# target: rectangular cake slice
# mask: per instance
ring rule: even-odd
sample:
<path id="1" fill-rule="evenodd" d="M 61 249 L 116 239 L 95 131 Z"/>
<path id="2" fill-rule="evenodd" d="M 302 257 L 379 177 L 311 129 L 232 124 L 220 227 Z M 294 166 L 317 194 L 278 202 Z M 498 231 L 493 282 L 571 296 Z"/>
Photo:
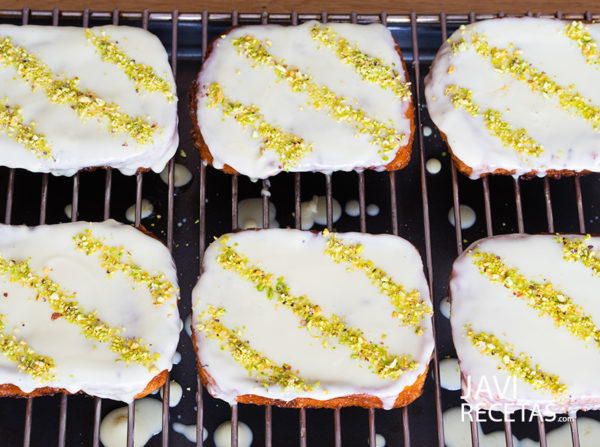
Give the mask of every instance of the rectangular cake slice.
<path id="1" fill-rule="evenodd" d="M 130 226 L 111 221 L 100 223 L 81 222 L 33 227 L 0 225 L 0 396 L 33 396 L 61 392 L 86 394 L 128 402 L 154 391 L 165 382 L 179 338 L 180 323 L 177 305 L 179 293 L 174 264 L 166 247 L 159 241 Z"/>
<path id="2" fill-rule="evenodd" d="M 215 40 L 193 86 L 190 109 L 195 126 L 194 135 L 195 143 L 205 161 L 229 173 L 238 173 L 254 178 L 265 178 L 283 171 L 303 172 L 312 171 L 326 172 L 359 169 L 396 170 L 405 166 L 410 158 L 414 123 L 410 84 L 400 50 L 390 32 L 380 24 L 362 25 L 310 21 L 298 26 L 269 25 L 236 27 Z"/>
<path id="3" fill-rule="evenodd" d="M 0 165 L 37 172 L 48 172 L 59 175 L 71 175 L 83 168 L 113 167 L 130 176 L 140 169 L 160 172 L 178 147 L 176 88 L 166 51 L 157 37 L 140 28 L 107 26 L 92 28 L 0 25 L 0 161 Z"/>
<path id="4" fill-rule="evenodd" d="M 491 409 L 508 413 L 525 408 L 546 415 L 600 408 L 600 385 L 596 377 L 600 363 L 600 238 L 580 235 L 536 235 L 514 234 L 492 237 L 476 242 L 454 262 L 450 282 L 451 314 L 452 333 L 463 378 L 463 394 L 469 404 L 478 409 Z"/>
<path id="5" fill-rule="evenodd" d="M 429 114 L 442 133 L 460 170 L 473 179 L 489 174 L 557 176 L 600 171 L 600 90 L 596 87 L 600 81 L 600 52 L 597 45 L 600 40 L 600 25 L 558 20 L 525 17 L 486 20 L 460 27 L 440 48 L 426 80 L 425 93 Z"/>
<path id="6" fill-rule="evenodd" d="M 228 402 L 268 404 L 290 407 L 328 407 L 357 406 L 387 409 L 407 405 L 420 395 L 433 348 L 430 296 L 420 257 L 416 249 L 405 240 L 395 236 L 352 233 L 314 233 L 305 231 L 273 229 L 240 232 L 223 236 L 211 244 L 205 253 L 201 277 L 192 294 L 193 304 L 192 324 L 200 374 L 211 394 Z"/>

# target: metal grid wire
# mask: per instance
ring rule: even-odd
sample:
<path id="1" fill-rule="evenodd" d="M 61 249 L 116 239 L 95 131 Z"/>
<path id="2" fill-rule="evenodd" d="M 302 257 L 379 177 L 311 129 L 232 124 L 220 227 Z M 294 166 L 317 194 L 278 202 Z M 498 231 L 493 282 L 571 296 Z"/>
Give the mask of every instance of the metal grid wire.
<path id="1" fill-rule="evenodd" d="M 434 144 L 424 137 L 422 129 L 430 120 L 422 103 L 423 72 L 437 48 L 459 24 L 501 16 L 485 14 L 388 15 L 326 14 L 215 13 L 139 12 L 58 11 L 31 11 L 26 9 L 0 12 L 0 19 L 13 23 L 27 24 L 33 21 L 59 25 L 76 23 L 84 27 L 95 23 L 132 24 L 146 28 L 153 24 L 166 25 L 166 33 L 161 36 L 171 55 L 171 67 L 178 82 L 180 99 L 187 95 L 187 85 L 181 85 L 177 73 L 178 62 L 195 61 L 197 70 L 215 31 L 240 24 L 280 23 L 294 25 L 307 20 L 340 21 L 359 23 L 380 22 L 404 36 L 403 50 L 414 89 L 416 132 L 411 169 L 394 173 L 347 173 L 342 176 L 315 174 L 284 174 L 262 182 L 263 226 L 269 227 L 269 198 L 278 195 L 282 175 L 289 184 L 293 203 L 288 216 L 290 225 L 300 229 L 302 191 L 318 189 L 325 191 L 327 228 L 333 229 L 334 178 L 342 180 L 344 190 L 349 183 L 358 188 L 349 193 L 358 195 L 359 209 L 358 230 L 367 232 L 366 197 L 386 197 L 385 218 L 384 231 L 410 238 L 420 249 L 436 308 L 443 296 L 451 260 L 462 251 L 466 241 L 510 230 L 525 232 L 524 208 L 542 203 L 545 216 L 536 215 L 527 221 L 529 230 L 555 232 L 555 221 L 551 191 L 560 196 L 560 204 L 575 204 L 576 231 L 586 232 L 585 211 L 594 212 L 594 204 L 584 207 L 582 182 L 579 177 L 557 181 L 485 178 L 480 181 L 471 181 L 458 175 L 453 162 L 447 157 L 445 162 L 450 174 L 442 183 L 426 174 L 425 163 L 428 158 L 441 152 L 440 140 Z M 296 410 L 299 446 L 306 446 L 309 438 L 308 412 L 314 422 L 333 417 L 332 437 L 317 444 L 341 446 L 343 437 L 345 444 L 375 446 L 377 429 L 387 430 L 386 425 L 394 425 L 398 438 L 393 445 L 444 445 L 442 411 L 458 401 L 440 388 L 438 359 L 452 351 L 447 322 L 433 321 L 437 348 L 431 365 L 432 379 L 427 382 L 424 396 L 410 406 L 391 413 L 401 420 L 395 421 L 378 412 L 384 423 L 376 425 L 376 411 L 369 409 L 366 421 L 353 413 L 349 423 L 342 426 L 342 414 L 352 410 Z M 197 188 L 189 194 L 197 200 L 198 208 L 191 212 L 189 202 L 179 204 L 183 216 L 197 216 L 197 263 L 193 280 L 200 270 L 206 243 L 215 231 L 209 229 L 218 216 L 231 215 L 231 225 L 218 221 L 221 233 L 238 228 L 238 201 L 256 187 L 243 177 L 222 175 L 198 161 L 194 184 Z M 48 174 L 36 175 L 8 169 L 2 171 L 6 187 L 4 223 L 23 223 L 13 221 L 17 178 L 24 175 L 41 182 L 40 190 L 39 224 L 45 223 L 49 204 L 49 178 Z M 174 159 L 169 164 L 166 198 L 166 229 L 163 239 L 170 250 L 174 252 L 174 241 L 182 239 L 175 226 Z M 121 181 L 122 176 L 107 169 L 103 175 L 103 198 L 97 194 L 92 208 L 104 210 L 98 218 L 110 218 L 115 203 L 125 193 L 119 188 L 116 198 L 114 180 Z M 485 228 L 478 232 L 461 231 L 459 206 L 466 199 L 482 202 Z M 199 377 L 195 375 L 197 389 L 196 398 L 197 446 L 204 446 L 202 428 L 217 403 L 203 391 Z M 167 379 L 163 392 L 161 446 L 175 445 L 176 441 L 170 440 L 169 383 Z M 454 207 L 455 243 L 450 249 L 441 242 L 447 202 Z M 253 407 L 249 411 L 264 412 L 264 444 L 268 447 L 274 445 L 274 408 Z M 58 446 L 66 445 L 68 403 L 72 398 L 62 395 L 59 402 Z M 33 425 L 34 398 L 27 398 L 22 441 L 24 447 L 31 445 Z M 153 174 L 138 173 L 135 177 L 135 226 L 140 227 L 144 178 Z M 78 173 L 71 180 L 61 179 L 72 183 L 72 221 L 78 220 L 81 180 L 89 173 Z M 91 445 L 99 446 L 99 428 L 103 410 L 102 400 L 94 398 Z M 193 34 L 201 42 L 198 53 L 178 45 L 180 29 Z M 233 405 L 231 409 L 231 445 L 238 446 L 238 418 L 243 408 Z M 135 403 L 128 407 L 127 446 L 134 446 Z M 495 207 L 491 199 L 491 191 L 505 199 L 508 188 L 512 188 L 510 207 Z M 367 424 L 368 438 L 357 441 L 347 434 L 357 429 L 355 424 Z M 221 202 L 218 214 L 206 199 L 231 193 L 231 203 Z M 536 428 L 540 446 L 546 446 L 546 428 L 543 420 L 539 418 Z M 590 14 L 559 14 L 550 17 L 593 20 L 599 18 Z M 503 425 L 507 447 L 513 444 L 513 427 L 509 421 Z M 573 446 L 580 445 L 575 418 L 570 422 Z M 477 424 L 471 423 L 472 446 L 479 446 Z M 190 154 L 194 151 L 188 138 L 182 138 L 182 145 Z M 597 176 L 588 176 L 587 189 L 592 189 Z M 189 125 L 183 123 L 180 134 L 189 134 Z M 407 216 L 416 214 L 418 219 L 409 225 Z M 427 407 L 431 417 L 419 416 Z M 570 221 L 559 228 L 573 229 Z M 514 222 L 504 227 L 514 214 Z M 175 255 L 179 268 L 183 262 Z M 451 198 L 445 193 L 451 188 Z"/>

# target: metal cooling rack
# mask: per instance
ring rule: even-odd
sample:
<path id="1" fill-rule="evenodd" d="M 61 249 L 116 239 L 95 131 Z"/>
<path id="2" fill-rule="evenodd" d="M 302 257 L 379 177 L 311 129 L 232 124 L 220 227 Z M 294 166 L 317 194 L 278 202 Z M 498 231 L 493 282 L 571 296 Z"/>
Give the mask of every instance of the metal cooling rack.
<path id="1" fill-rule="evenodd" d="M 0 168 L 0 197 L 4 198 L 3 222 L 14 224 L 54 223 L 69 220 L 62 210 L 66 204 L 72 203 L 72 220 L 101 220 L 110 217 L 123 221 L 126 207 L 136 203 L 135 226 L 142 224 L 166 243 L 176 259 L 182 296 L 180 304 L 182 319 L 190 313 L 190 294 L 197 277 L 207 240 L 236 228 L 238 200 L 255 196 L 263 198 L 263 224 L 269 225 L 269 199 L 277 206 L 277 218 L 282 226 L 300 228 L 300 203 L 316 194 L 327 196 L 327 228 L 343 231 L 363 231 L 398 234 L 410 240 L 422 254 L 435 305 L 436 352 L 422 396 L 407 408 L 388 411 L 350 408 L 339 410 L 285 409 L 244 405 L 231 407 L 210 397 L 202 388 L 195 369 L 195 358 L 189 337 L 182 331 L 179 350 L 184 360 L 171 371 L 171 377 L 181 383 L 185 391 L 181 403 L 172 409 L 168 407 L 169 381 L 163 389 L 162 435 L 154 436 L 147 445 L 190 445 L 189 441 L 172 429 L 172 422 L 198 425 L 196 446 L 213 446 L 212 435 L 221 422 L 232 419 L 231 443 L 237 445 L 237 420 L 246 422 L 254 432 L 254 445 L 375 446 L 377 433 L 383 434 L 388 445 L 444 446 L 442 411 L 460 405 L 460 392 L 440 389 L 437 360 L 455 355 L 448 321 L 439 314 L 439 302 L 444 298 L 451 264 L 466 244 L 488 235 L 515 232 L 600 232 L 596 191 L 600 186 L 600 175 L 578 178 L 521 180 L 508 177 L 489 177 L 474 182 L 458 174 L 437 131 L 425 138 L 421 128 L 433 125 L 422 102 L 423 76 L 444 38 L 461 24 L 504 15 L 449 14 L 328 14 L 208 13 L 91 11 L 33 11 L 27 9 L 0 11 L 2 23 L 90 26 L 111 23 L 143 27 L 158 35 L 171 55 L 171 64 L 178 83 L 181 144 L 175 159 L 190 169 L 195 177 L 189 185 L 176 189 L 173 184 L 174 160 L 169 163 L 169 186 L 165 186 L 153 172 L 127 177 L 111 170 L 79 173 L 70 179 Z M 402 48 L 414 89 L 416 132 L 412 160 L 408 167 L 396 173 L 281 174 L 261 183 L 252 183 L 246 177 L 226 175 L 202 164 L 191 142 L 187 94 L 210 41 L 232 25 L 270 23 L 293 24 L 313 19 L 362 23 L 381 22 L 389 28 Z M 99 425 L 103 415 L 122 404 L 106 400 L 64 395 L 31 399 L 0 399 L 0 445 L 66 445 L 99 446 Z M 484 432 L 501 429 L 506 433 L 506 446 L 512 446 L 512 435 L 538 438 L 542 447 L 546 446 L 546 430 L 556 426 L 539 419 L 537 424 L 483 424 Z M 450 226 L 447 212 L 463 203 L 472 206 L 479 217 L 471 229 Z M 333 225 L 332 204 L 334 198 L 341 202 L 358 198 L 360 217 L 344 217 Z M 425 172 L 425 161 L 432 157 L 442 160 L 442 171 L 434 176 Z M 155 213 L 141 222 L 141 197 L 151 198 Z M 133 446 L 134 405 L 128 407 L 128 446 Z M 555 14 L 555 18 L 595 20 L 599 17 L 591 14 Z M 366 216 L 366 203 L 376 203 L 382 209 L 378 217 Z M 579 445 L 576 419 L 571 424 L 573 446 Z M 472 444 L 479 445 L 477 426 L 472 424 Z M 208 428 L 209 438 L 203 443 L 202 426 Z M 460 224 L 460 214 L 455 210 L 455 221 Z"/>

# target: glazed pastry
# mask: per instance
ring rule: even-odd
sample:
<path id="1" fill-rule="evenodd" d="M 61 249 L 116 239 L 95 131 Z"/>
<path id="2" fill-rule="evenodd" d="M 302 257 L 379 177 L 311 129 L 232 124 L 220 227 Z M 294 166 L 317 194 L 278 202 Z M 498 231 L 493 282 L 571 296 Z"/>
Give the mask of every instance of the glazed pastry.
<path id="1" fill-rule="evenodd" d="M 34 227 L 0 225 L 0 378 L 0 396 L 34 396 L 61 392 L 86 394 L 128 402 L 154 391 L 165 382 L 178 342 L 180 323 L 177 305 L 179 292 L 174 264 L 167 249 L 162 243 L 132 227 L 111 220 L 101 223 L 82 222 Z"/>
<path id="2" fill-rule="evenodd" d="M 230 403 L 235 402 L 278 405 L 288 407 L 328 407 L 358 406 L 387 409 L 407 405 L 420 395 L 433 348 L 429 291 L 418 252 L 410 243 L 396 236 L 353 233 L 329 234 L 295 230 L 270 229 L 240 232 L 223 236 L 209 246 L 204 256 L 202 276 L 192 293 L 193 305 L 192 327 L 201 378 L 211 394 Z"/>
<path id="3" fill-rule="evenodd" d="M 175 85 L 165 49 L 157 38 L 147 31 L 137 28 L 109 26 L 90 28 L 0 25 L 0 36 L 0 165 L 37 172 L 49 172 L 59 175 L 72 175 L 80 169 L 113 166 L 129 176 L 139 170 L 161 171 L 178 146 L 177 120 L 177 101 Z"/>
<path id="4" fill-rule="evenodd" d="M 283 171 L 315 171 L 326 172 L 370 168 L 380 170 L 395 170 L 403 167 L 409 162 L 413 132 L 413 114 L 410 85 L 400 51 L 391 34 L 384 26 L 376 24 L 366 26 L 340 23 L 323 24 L 312 21 L 298 26 L 248 26 L 235 28 L 215 40 L 192 89 L 190 109 L 194 123 L 194 140 L 204 160 L 225 172 L 243 174 L 253 178 L 265 178 Z"/>
<path id="5" fill-rule="evenodd" d="M 597 87 L 600 77 L 600 50 L 596 47 L 600 36 L 600 25 L 532 18 L 502 18 L 461 26 L 439 50 L 426 81 L 425 95 L 430 116 L 443 134 L 460 171 L 474 179 L 490 173 L 520 175 L 557 176 L 600 171 L 600 92 Z"/>
<path id="6" fill-rule="evenodd" d="M 507 413 L 524 408 L 542 414 L 567 413 L 600 408 L 600 393 L 596 372 L 600 366 L 600 303 L 597 292 L 600 286 L 600 238 L 580 235 L 534 235 L 514 234 L 488 238 L 475 243 L 456 260 L 453 266 L 450 283 L 452 333 L 462 373 L 462 390 L 467 402 L 479 409 L 493 409 Z"/>

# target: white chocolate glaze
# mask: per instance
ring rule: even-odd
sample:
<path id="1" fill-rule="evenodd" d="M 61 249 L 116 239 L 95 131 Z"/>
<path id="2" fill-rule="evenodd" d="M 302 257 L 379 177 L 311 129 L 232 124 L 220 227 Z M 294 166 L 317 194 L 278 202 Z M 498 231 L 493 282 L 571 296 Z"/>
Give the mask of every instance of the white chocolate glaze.
<path id="1" fill-rule="evenodd" d="M 305 230 L 311 229 L 315 223 L 319 225 L 327 225 L 327 200 L 325 196 L 315 196 L 310 201 L 302 202 L 301 205 L 301 228 Z M 332 198 L 332 222 L 335 223 L 341 218 L 342 210 L 340 203 L 334 198 Z"/>
<path id="2" fill-rule="evenodd" d="M 219 425 L 215 431 L 213 438 L 216 447 L 232 447 L 231 440 L 231 421 L 226 421 Z M 243 422 L 238 421 L 238 447 L 250 447 L 252 444 L 253 434 L 249 426 Z"/>
<path id="3" fill-rule="evenodd" d="M 141 202 L 141 206 L 140 215 L 141 219 L 149 217 L 154 211 L 154 207 L 151 201 L 144 198 Z M 130 222 L 135 222 L 136 216 L 136 203 L 128 207 L 125 213 L 126 219 Z"/>
<path id="4" fill-rule="evenodd" d="M 285 169 L 277 153 L 272 149 L 261 150 L 262 139 L 248 127 L 244 127 L 232 117 L 225 117 L 220 106 L 210 107 L 206 91 L 211 84 L 217 83 L 228 98 L 245 106 L 257 106 L 266 122 L 300 138 L 313 146 L 289 171 L 318 171 L 327 172 L 371 167 L 381 169 L 394 158 L 394 153 L 410 140 L 412 123 L 406 116 L 408 108 L 413 106 L 410 99 L 403 99 L 377 83 L 364 81 L 351 64 L 343 62 L 334 51 L 311 37 L 311 27 L 331 27 L 339 36 L 357 45 L 362 52 L 378 58 L 398 72 L 400 83 L 406 80 L 401 58 L 396 51 L 394 39 L 386 28 L 380 24 L 362 25 L 335 23 L 324 25 L 311 21 L 298 26 L 280 26 L 276 25 L 240 27 L 215 40 L 210 56 L 205 62 L 197 80 L 199 88 L 197 117 L 202 135 L 214 159 L 212 164 L 218 169 L 227 164 L 239 172 L 252 178 L 266 178 Z M 385 160 L 368 133 L 357 132 L 352 120 L 337 120 L 329 115 L 326 108 L 316 109 L 310 105 L 309 95 L 302 91 L 294 92 L 285 79 L 280 79 L 271 66 L 252 64 L 249 58 L 239 54 L 232 42 L 249 34 L 264 43 L 268 52 L 310 76 L 311 82 L 326 86 L 337 95 L 344 98 L 344 103 L 364 110 L 368 117 L 386 124 L 405 136 Z"/>
<path id="5" fill-rule="evenodd" d="M 183 186 L 187 184 L 192 180 L 193 176 L 189 169 L 183 164 L 175 163 L 174 168 L 174 182 L 173 180 L 174 187 L 179 187 Z M 163 182 L 168 186 L 169 180 L 169 166 L 167 165 L 160 173 L 160 177 Z"/>
<path id="6" fill-rule="evenodd" d="M 360 212 L 359 202 L 356 200 L 349 200 L 345 205 L 344 210 L 346 214 L 352 217 L 356 217 L 359 216 Z"/>
<path id="7" fill-rule="evenodd" d="M 178 405 L 181 400 L 183 393 L 182 386 L 177 382 L 171 379 L 169 390 L 169 407 L 174 407 Z M 159 392 L 161 399 L 164 398 L 163 393 L 163 388 L 161 387 Z"/>
<path id="8" fill-rule="evenodd" d="M 108 343 L 85 337 L 81 328 L 61 317 L 55 318 L 53 307 L 43 299 L 36 300 L 36 291 L 17 282 L 9 282 L 6 274 L 0 274 L 0 314 L 6 327 L 3 331 L 25 341 L 37 354 L 50 357 L 55 363 L 54 379 L 46 381 L 35 379 L 27 373 L 17 369 L 15 362 L 5 355 L 0 354 L 0 383 L 17 385 L 24 393 L 43 386 L 62 388 L 72 393 L 82 391 L 90 395 L 130 402 L 160 371 L 170 370 L 178 341 L 179 326 L 177 277 L 171 256 L 164 245 L 130 226 L 110 220 L 100 223 L 81 222 L 28 228 L 24 226 L 0 226 L 0 259 L 20 262 L 28 260 L 33 275 L 47 276 L 64 290 L 74 293 L 80 309 L 90 312 L 97 312 L 97 317 L 111 327 L 122 328 L 118 336 L 139 338 L 151 353 L 158 354 L 153 371 L 139 363 L 119 360 L 119 356 L 108 348 Z M 153 275 L 163 273 L 174 289 L 162 304 L 156 305 L 146 284 L 137 283 L 121 271 L 116 271 L 109 276 L 101 265 L 98 253 L 87 254 L 76 248 L 73 237 L 87 230 L 109 246 L 124 247 L 127 252 L 120 260 L 133 263 Z"/>
<path id="9" fill-rule="evenodd" d="M 238 202 L 238 208 L 237 212 L 238 216 L 238 227 L 242 229 L 255 228 L 263 228 L 264 219 L 263 212 L 263 198 L 248 198 L 250 199 L 245 199 Z M 274 203 L 270 201 L 268 202 L 269 210 L 269 228 L 279 228 L 279 224 L 276 218 L 277 211 Z"/>
<path id="10" fill-rule="evenodd" d="M 173 364 L 179 364 L 181 361 L 182 357 L 180 353 L 176 351 L 173 357 Z"/>
<path id="11" fill-rule="evenodd" d="M 20 107 L 24 124 L 35 123 L 35 132 L 45 136 L 52 155 L 51 159 L 39 157 L 4 131 L 0 132 L 1 157 L 0 164 L 16 168 L 23 168 L 36 172 L 50 172 L 57 175 L 72 175 L 81 168 L 110 166 L 129 176 L 141 167 L 160 172 L 174 153 L 178 145 L 176 97 L 168 99 L 165 94 L 140 88 L 127 76 L 124 69 L 103 59 L 92 42 L 87 39 L 85 28 L 1 25 L 0 40 L 11 37 L 11 44 L 23 48 L 51 68 L 54 79 L 78 79 L 77 88 L 84 92 L 88 91 L 107 103 L 113 102 L 119 106 L 119 111 L 133 117 L 139 117 L 156 128 L 149 142 L 139 142 L 132 134 L 109 131 L 106 119 L 82 119 L 69 105 L 52 102 L 41 87 L 33 90 L 30 83 L 18 75 L 13 66 L 0 63 L 0 96 L 7 106 Z M 123 52 L 137 63 L 152 67 L 156 76 L 164 79 L 172 89 L 171 96 L 175 95 L 175 85 L 164 47 L 154 35 L 141 29 L 129 27 L 102 26 L 91 29 L 96 36 L 104 34 Z"/>
<path id="12" fill-rule="evenodd" d="M 570 331 L 568 326 L 554 321 L 554 317 L 544 314 L 527 300 L 513 295 L 513 290 L 481 273 L 474 257 L 477 253 L 492 253 L 500 258 L 503 264 L 514 269 L 527 280 L 525 289 L 533 289 L 532 281 L 542 284 L 551 283 L 554 291 L 560 292 L 556 306 L 567 305 L 570 298 L 595 325 L 600 324 L 600 278 L 581 262 L 564 260 L 563 246 L 551 235 L 522 235 L 514 234 L 483 239 L 472 246 L 455 261 L 450 282 L 452 335 L 463 375 L 463 393 L 469 403 L 485 408 L 491 407 L 506 412 L 525 407 L 544 414 L 563 413 L 576 410 L 600 409 L 600 392 L 596 372 L 600 366 L 600 346 L 591 339 L 580 338 Z M 513 375 L 501 364 L 509 359 L 501 360 L 478 349 L 467 336 L 466 325 L 470 324 L 473 331 L 494 335 L 503 342 L 513 346 L 515 355 L 522 353 L 531 365 L 537 365 L 547 375 L 555 375 L 566 388 L 565 392 L 554 395 L 546 385 L 535 389 L 531 382 L 524 379 L 517 374 Z M 594 237 L 583 242 L 597 253 L 600 246 L 600 238 Z M 579 318 L 569 310 L 577 328 Z M 571 240 L 580 240 L 578 235 L 565 235 Z M 511 283 L 517 283 L 517 277 L 511 276 Z M 469 380 L 472 385 L 470 394 L 467 388 Z M 550 297 L 543 302 L 552 303 Z M 488 272 L 497 271 L 488 267 Z M 485 380 L 489 388 L 482 384 Z"/>
<path id="13" fill-rule="evenodd" d="M 439 361 L 439 368 L 440 386 L 445 389 L 453 391 L 461 389 L 461 385 L 459 365 L 457 359 L 449 358 Z"/>
<path id="14" fill-rule="evenodd" d="M 475 224 L 476 220 L 476 213 L 471 207 L 467 205 L 461 204 L 459 208 L 460 220 L 460 224 L 462 229 L 466 229 L 471 228 Z M 451 207 L 448 213 L 448 219 L 451 225 L 455 227 L 455 220 L 454 207 Z"/>
<path id="15" fill-rule="evenodd" d="M 375 216 L 379 214 L 380 210 L 379 206 L 375 204 L 369 204 L 368 206 L 367 204 L 366 211 L 367 215 L 371 216 Z"/>
<path id="16" fill-rule="evenodd" d="M 187 438 L 191 443 L 196 443 L 197 437 L 197 425 L 185 425 L 181 423 L 175 422 L 171 425 L 174 431 L 181 434 Z M 206 441 L 208 434 L 206 428 L 203 428 L 203 440 Z"/>
<path id="17" fill-rule="evenodd" d="M 450 305 L 449 301 L 447 297 L 446 297 L 441 300 L 441 301 L 439 305 L 440 313 L 446 318 L 450 318 Z"/>
<path id="18" fill-rule="evenodd" d="M 236 233 L 212 243 L 205 253 L 203 273 L 192 293 L 193 307 L 193 324 L 198 355 L 203 368 L 215 381 L 207 387 L 213 395 L 233 404 L 240 395 L 251 394 L 287 401 L 300 397 L 326 400 L 349 395 L 365 393 L 379 398 L 384 408 L 391 408 L 399 394 L 425 372 L 431 356 L 433 345 L 430 317 L 424 317 L 419 322 L 423 330 L 422 336 L 417 334 L 414 327 L 401 324 L 393 315 L 394 308 L 388 296 L 380 292 L 377 286 L 370 281 L 362 270 L 352 268 L 348 262 L 337 263 L 324 252 L 328 236 L 305 231 L 277 229 Z M 367 340 L 377 343 L 395 355 L 409 354 L 418 364 L 414 369 L 403 372 L 397 379 L 381 377 L 370 369 L 368 363 L 351 357 L 352 349 L 335 338 L 324 338 L 318 333 L 299 326 L 299 318 L 286 306 L 271 300 L 237 272 L 226 269 L 217 261 L 223 241 L 276 278 L 282 276 L 292 295 L 304 295 L 319 305 L 323 315 L 329 318 L 334 314 L 342 318 L 348 327 L 361 328 Z M 290 364 L 296 374 L 308 383 L 321 382 L 312 391 L 285 389 L 280 385 L 265 386 L 232 358 L 229 349 L 222 350 L 220 341 L 207 337 L 201 329 L 202 314 L 210 305 L 227 309 L 219 321 L 228 328 L 241 328 L 241 337 L 248 340 L 251 347 L 278 364 Z M 353 233 L 341 233 L 335 237 L 347 243 L 361 243 L 364 247 L 362 255 L 388 274 L 407 291 L 417 290 L 422 301 L 431 307 L 429 293 L 419 254 L 410 243 L 396 236 Z"/>
<path id="19" fill-rule="evenodd" d="M 557 94 L 547 94 L 514 75 L 496 69 L 489 58 L 477 52 L 472 39 L 480 36 L 492 47 L 516 52 L 529 66 L 546 75 L 560 87 L 580 94 L 587 105 L 600 107 L 600 92 L 597 87 L 600 77 L 599 65 L 588 64 L 576 42 L 564 33 L 569 22 L 549 19 L 527 18 L 504 18 L 477 22 L 457 30 L 439 50 L 426 81 L 425 94 L 429 112 L 434 122 L 445 135 L 454 156 L 472 169 L 471 179 L 501 169 L 513 172 L 515 176 L 533 172 L 542 177 L 549 170 L 600 171 L 599 145 L 600 141 L 600 129 L 595 130 L 591 122 L 575 112 L 573 108 L 561 105 Z M 513 130 L 525 129 L 527 135 L 542 147 L 543 151 L 539 156 L 523 155 L 491 133 L 484 123 L 483 112 L 488 109 L 497 110 Z M 471 90 L 473 102 L 480 106 L 480 113 L 474 116 L 461 107 L 455 107 L 446 91 L 452 85 Z M 600 41 L 600 25 L 590 24 L 584 26 L 596 42 Z M 452 44 L 460 45 L 455 54 Z"/>
<path id="20" fill-rule="evenodd" d="M 162 430 L 162 403 L 156 399 L 147 397 L 136 401 L 135 408 L 134 443 L 135 447 L 143 447 L 151 438 Z M 107 414 L 102 420 L 100 427 L 100 439 L 104 447 L 121 447 L 127 444 L 127 429 L 128 407 L 124 406 L 116 409 Z"/>
<path id="21" fill-rule="evenodd" d="M 438 159 L 434 158 L 429 158 L 431 159 L 428 159 L 425 166 L 428 173 L 432 174 L 436 174 L 440 172 L 442 167 L 441 163 Z"/>

